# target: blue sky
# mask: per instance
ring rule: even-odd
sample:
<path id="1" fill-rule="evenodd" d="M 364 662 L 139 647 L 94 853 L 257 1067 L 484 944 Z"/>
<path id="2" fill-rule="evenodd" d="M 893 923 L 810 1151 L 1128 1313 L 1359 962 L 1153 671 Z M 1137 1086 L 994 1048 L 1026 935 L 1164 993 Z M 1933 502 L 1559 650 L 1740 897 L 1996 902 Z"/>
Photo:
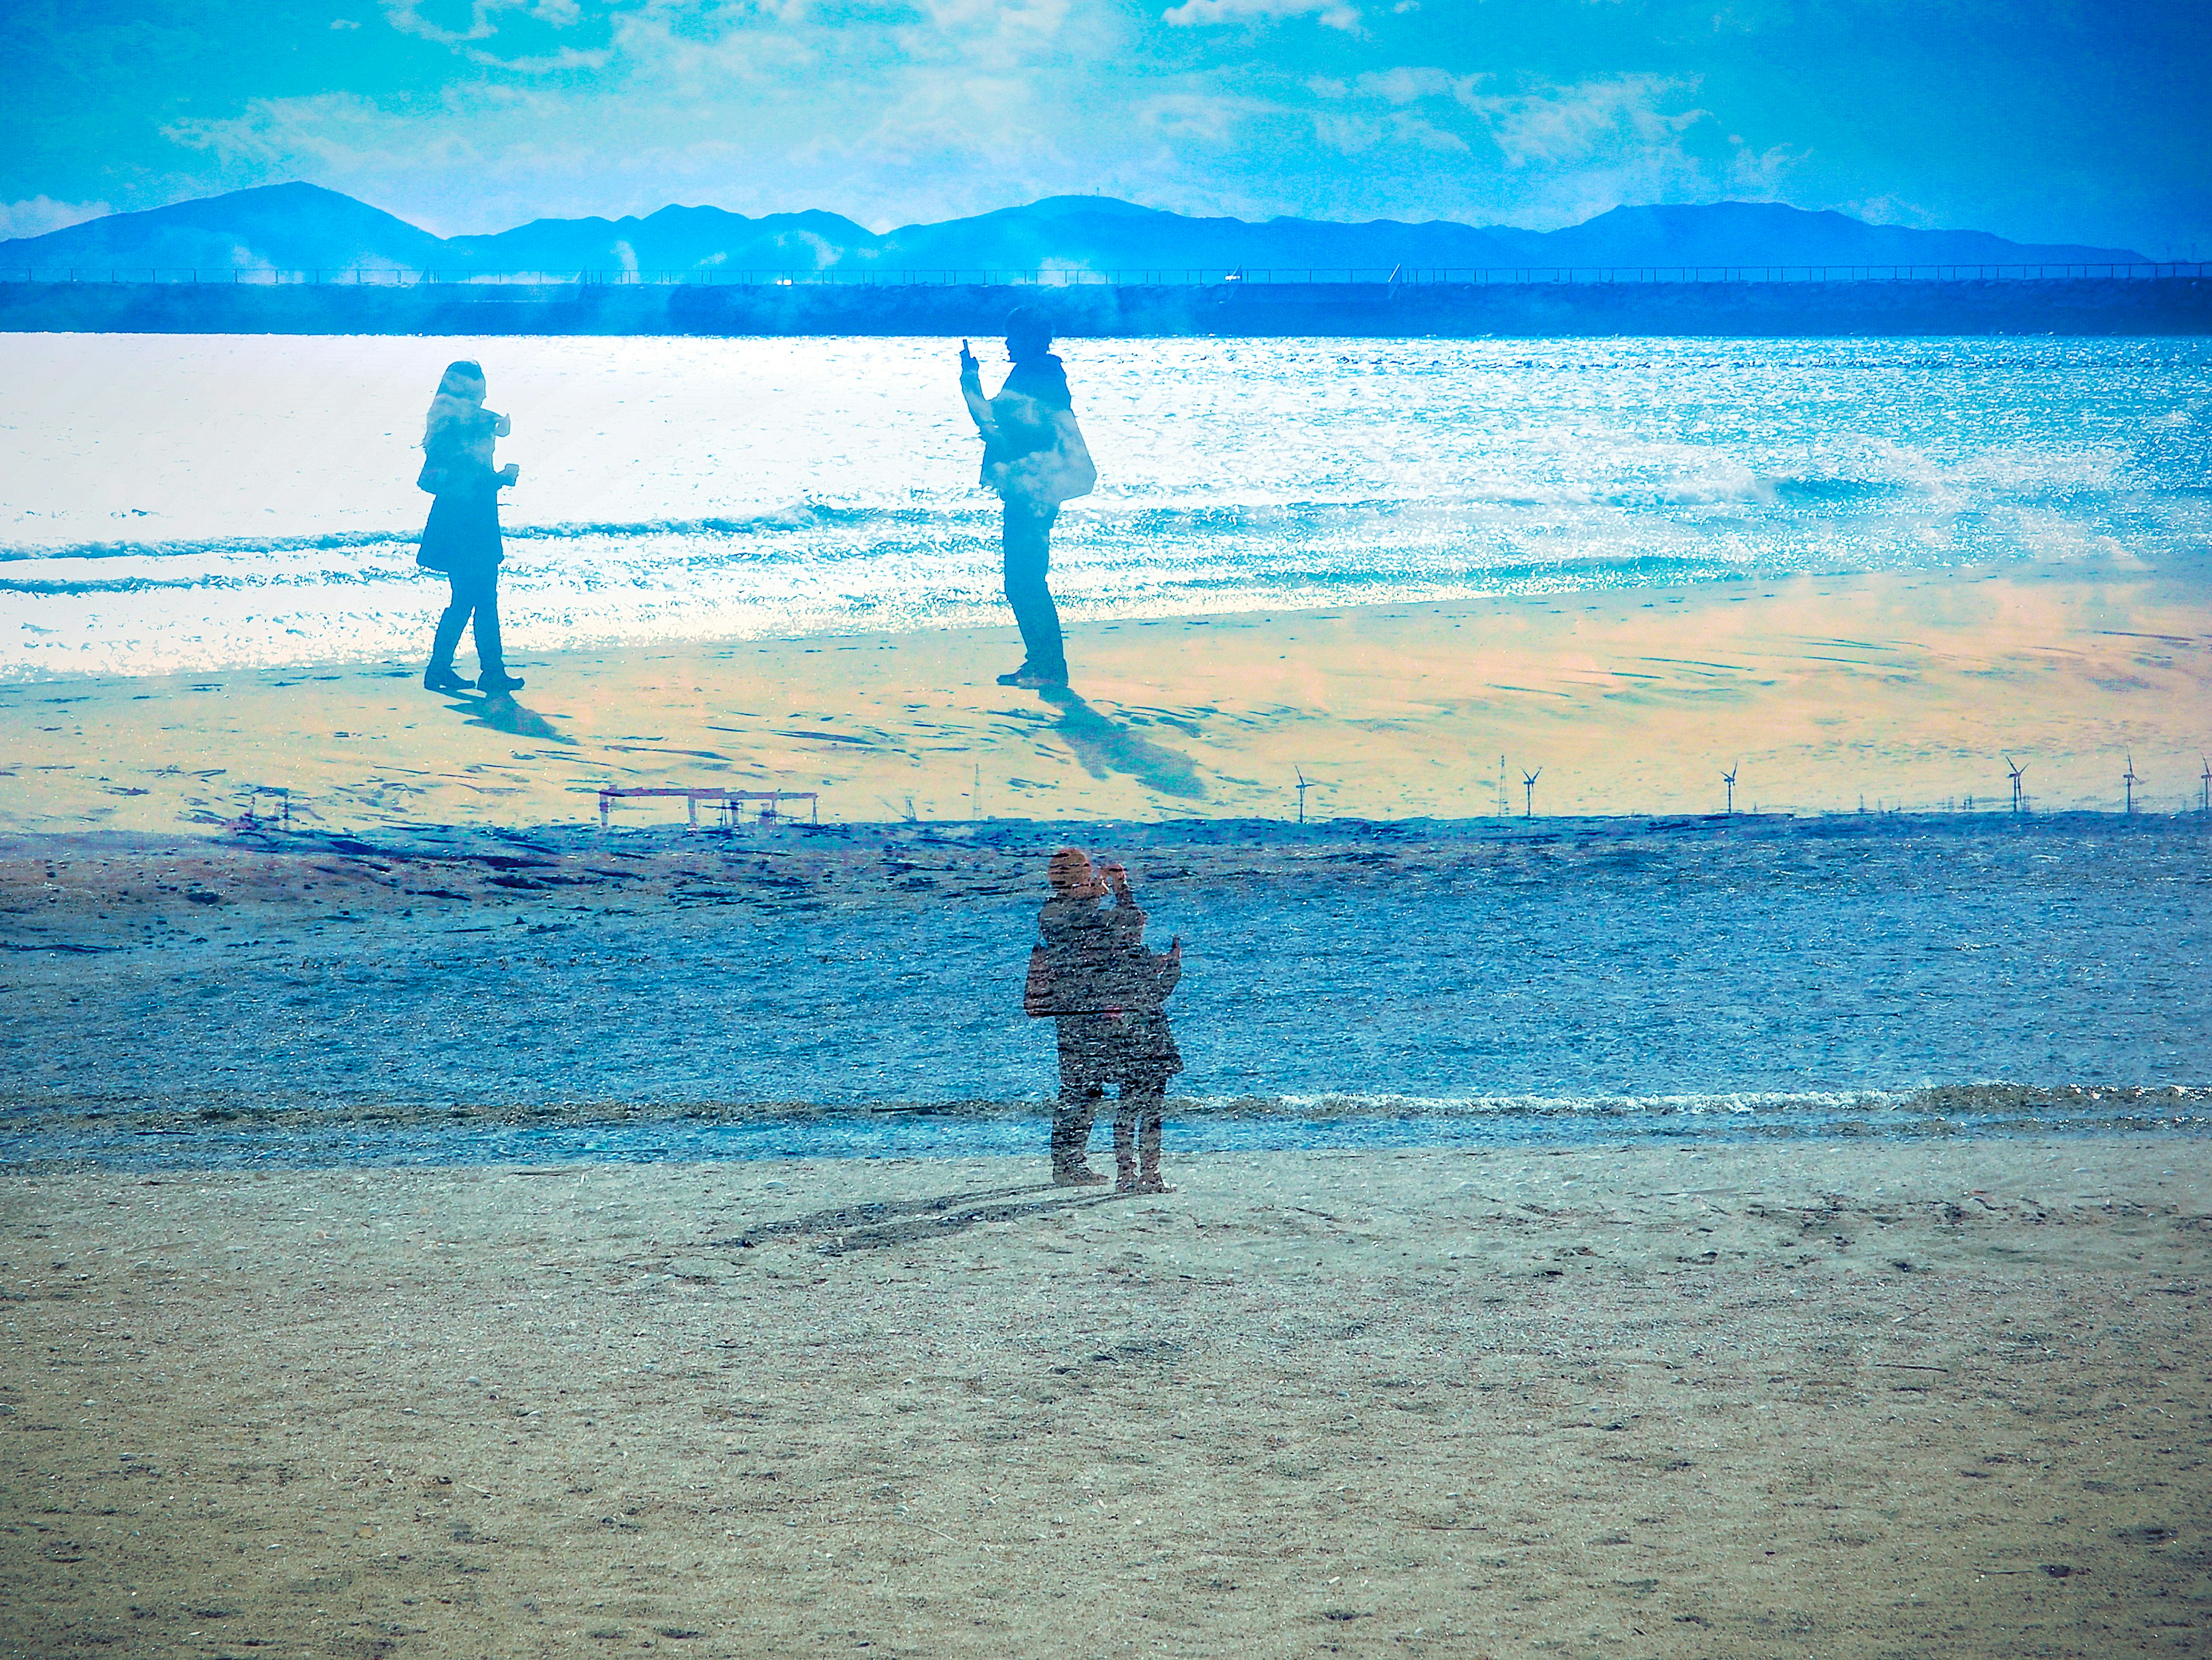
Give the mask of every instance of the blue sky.
<path id="1" fill-rule="evenodd" d="M 0 235 L 33 234 L 73 219 L 297 177 L 349 192 L 442 234 L 499 229 L 535 216 L 647 211 L 673 200 L 752 213 L 818 206 L 880 228 L 1006 206 L 1047 194 L 1097 191 L 1177 210 L 1263 216 L 1444 218 L 1554 228 L 1620 204 L 1771 198 L 1893 222 L 2212 257 L 2212 0 L 976 0 L 836 5 L 782 0 L 9 0 L 0 10 Z"/>

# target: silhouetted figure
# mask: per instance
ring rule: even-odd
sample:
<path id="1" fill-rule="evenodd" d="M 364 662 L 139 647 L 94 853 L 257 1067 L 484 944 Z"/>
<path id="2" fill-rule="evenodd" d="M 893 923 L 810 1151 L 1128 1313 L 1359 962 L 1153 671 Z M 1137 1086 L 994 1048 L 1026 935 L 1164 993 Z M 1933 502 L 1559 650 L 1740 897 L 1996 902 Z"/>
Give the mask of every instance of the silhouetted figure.
<path id="1" fill-rule="evenodd" d="M 509 419 L 483 408 L 486 385 L 481 366 L 465 360 L 449 364 L 428 409 L 422 446 L 426 459 L 417 485 L 434 496 L 418 554 L 418 565 L 448 575 L 451 600 L 439 621 L 422 684 L 441 693 L 470 689 L 472 683 L 454 674 L 452 662 L 462 633 L 472 622 L 481 675 L 475 684 L 489 695 L 510 692 L 525 684 L 505 672 L 497 605 L 497 578 L 503 555 L 496 492 L 520 478 L 515 465 L 493 470 L 494 442 L 511 431 Z"/>
<path id="2" fill-rule="evenodd" d="M 1053 854 L 1047 874 L 1054 892 L 1039 913 L 1040 945 L 1033 955 L 1024 1006 L 1031 1015 L 1056 1017 L 1060 1090 L 1050 1140 L 1054 1180 L 1060 1185 L 1097 1184 L 1106 1180 L 1087 1164 L 1086 1152 L 1094 1117 L 1108 1083 L 1118 1086 L 1114 1145 L 1121 1191 L 1168 1192 L 1159 1171 L 1165 1082 L 1183 1067 L 1163 1005 L 1181 978 L 1180 939 L 1164 954 L 1153 953 L 1143 940 L 1147 915 L 1133 898 L 1124 867 L 1114 863 L 1097 870 L 1083 851 L 1068 847 Z M 1100 903 L 1111 892 L 1111 908 Z"/>
<path id="3" fill-rule="evenodd" d="M 987 400 L 982 394 L 978 362 L 963 340 L 960 357 L 961 392 L 985 444 L 980 483 L 1002 497 L 1005 589 L 1022 635 L 1026 659 L 1018 669 L 998 678 L 999 684 L 1037 689 L 1066 684 L 1067 671 L 1060 618 L 1048 584 L 1050 533 L 1062 502 L 1091 493 L 1097 476 L 1074 415 L 1063 364 L 1050 350 L 1050 328 L 1034 312 L 1021 307 L 1008 317 L 1006 345 L 1012 367 L 997 395 Z"/>

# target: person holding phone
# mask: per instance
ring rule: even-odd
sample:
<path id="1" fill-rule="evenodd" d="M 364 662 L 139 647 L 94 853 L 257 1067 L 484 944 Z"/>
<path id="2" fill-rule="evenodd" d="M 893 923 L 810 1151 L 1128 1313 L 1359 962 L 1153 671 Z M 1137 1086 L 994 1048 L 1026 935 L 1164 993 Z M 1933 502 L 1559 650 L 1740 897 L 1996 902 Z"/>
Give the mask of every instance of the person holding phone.
<path id="1" fill-rule="evenodd" d="M 1053 893 L 1039 914 L 1044 984 L 1025 993 L 1024 1005 L 1033 1013 L 1056 1017 L 1060 1089 L 1051 1140 L 1053 1177 L 1057 1185 L 1095 1185 L 1107 1179 L 1090 1168 L 1085 1156 L 1095 1116 L 1109 1082 L 1118 1086 L 1114 1142 L 1120 1191 L 1167 1193 L 1160 1166 L 1164 1091 L 1168 1079 L 1184 1067 L 1164 1007 L 1180 979 L 1182 954 L 1179 935 L 1165 953 L 1153 953 L 1143 939 L 1148 915 L 1134 898 L 1125 867 L 1115 861 L 1097 866 L 1080 848 L 1063 848 L 1052 855 L 1046 874 Z M 1111 909 L 1099 903 L 1111 894 Z"/>
<path id="2" fill-rule="evenodd" d="M 1060 620 L 1048 586 L 1049 538 L 1062 503 L 1093 489 L 1097 475 L 1075 417 L 1063 363 L 1051 350 L 1051 329 L 1036 312 L 1023 307 L 1007 319 L 1006 346 L 1012 366 L 997 395 L 987 399 L 982 393 L 979 362 L 963 339 L 959 359 L 962 394 L 984 444 L 980 483 L 1001 497 L 1005 590 L 1024 640 L 1024 660 L 1019 668 L 997 678 L 1000 684 L 1041 690 L 1066 686 L 1068 676 Z"/>
<path id="3" fill-rule="evenodd" d="M 511 432 L 509 418 L 483 408 L 487 388 L 482 367 L 471 360 L 448 365 L 427 412 L 419 488 L 434 496 L 416 559 L 420 566 L 447 575 L 451 600 L 438 622 L 422 684 L 439 693 L 468 690 L 473 684 L 453 672 L 453 660 L 463 631 L 472 624 L 480 670 L 476 686 L 495 696 L 520 688 L 524 682 L 506 673 L 497 605 L 497 578 L 503 555 L 496 492 L 518 482 L 520 470 L 514 463 L 494 471 L 494 443 Z"/>

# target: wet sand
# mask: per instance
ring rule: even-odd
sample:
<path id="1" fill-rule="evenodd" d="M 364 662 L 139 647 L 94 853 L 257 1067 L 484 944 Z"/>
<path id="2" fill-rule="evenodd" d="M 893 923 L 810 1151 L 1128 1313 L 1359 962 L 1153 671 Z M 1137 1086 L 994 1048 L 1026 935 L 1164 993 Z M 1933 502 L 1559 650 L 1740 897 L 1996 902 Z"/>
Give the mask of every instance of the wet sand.
<path id="1" fill-rule="evenodd" d="M 1810 811 L 2008 800 L 2004 753 L 2023 761 L 2034 805 L 2118 808 L 2128 753 L 2148 781 L 2137 801 L 2166 812 L 2196 799 L 2202 735 L 2212 727 L 2212 620 L 2188 584 L 2115 563 L 2027 576 L 2016 571 L 1833 577 L 1286 613 L 1074 623 L 1077 697 L 1056 702 L 993 684 L 1019 653 L 1012 629 L 664 646 L 516 660 L 530 684 L 513 704 L 424 693 L 417 666 L 381 665 L 0 685 L 0 829 L 167 830 L 276 808 L 256 787 L 290 790 L 299 820 L 333 829 L 400 823 L 557 824 L 590 821 L 599 787 L 694 785 L 819 791 L 821 815 L 833 820 L 1295 816 L 1300 771 L 1319 818 L 1480 817 L 1507 811 L 1597 814 L 1718 811 L 1733 769 L 1737 806 Z M 625 803 L 622 823 L 680 820 L 680 804 Z"/>
<path id="2" fill-rule="evenodd" d="M 2119 1656 L 2197 1653 L 2212 1623 L 2212 1362 L 2203 1317 L 2212 1145 L 2172 1136 L 2013 1142 L 1498 1153 L 1296 1154 L 1171 1162 L 1180 1192 L 1142 1200 L 1039 1187 L 1036 1163 L 997 1160 L 0 1179 L 9 1359 L 0 1408 L 0 1651 L 11 1655 L 1113 1655 Z"/>

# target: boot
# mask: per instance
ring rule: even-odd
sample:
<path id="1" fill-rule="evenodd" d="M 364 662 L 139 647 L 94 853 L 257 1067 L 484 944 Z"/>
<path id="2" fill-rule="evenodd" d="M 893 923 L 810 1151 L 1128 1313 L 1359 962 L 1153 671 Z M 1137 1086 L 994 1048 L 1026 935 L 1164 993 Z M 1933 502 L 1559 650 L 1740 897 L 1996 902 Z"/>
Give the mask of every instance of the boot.
<path id="1" fill-rule="evenodd" d="M 1050 1140 L 1053 1181 L 1059 1186 L 1097 1185 L 1108 1179 L 1090 1169 L 1085 1157 L 1097 1104 L 1102 1092 L 1094 1088 L 1064 1087 L 1053 1121 Z"/>
<path id="2" fill-rule="evenodd" d="M 1160 1121 L 1153 1116 L 1145 1124 L 1141 1144 L 1141 1168 L 1134 1190 L 1145 1193 L 1169 1193 L 1176 1189 L 1164 1181 L 1160 1168 L 1162 1133 Z"/>
<path id="3" fill-rule="evenodd" d="M 1103 1184 L 1108 1178 L 1088 1165 L 1084 1143 L 1055 1135 L 1052 1150 L 1053 1180 L 1056 1186 L 1082 1186 Z"/>
<path id="4" fill-rule="evenodd" d="M 1135 1148 L 1135 1128 L 1125 1119 L 1117 1118 L 1114 1128 L 1114 1147 L 1117 1174 L 1116 1187 L 1119 1192 L 1127 1193 L 1139 1191 L 1139 1168 Z"/>
<path id="5" fill-rule="evenodd" d="M 466 613 L 450 606 L 441 613 L 434 634 L 429 659 L 422 681 L 426 690 L 446 692 L 471 689 L 473 683 L 455 674 L 453 668 L 453 656 L 467 620 Z"/>
<path id="6" fill-rule="evenodd" d="M 488 694 L 495 695 L 510 692 L 522 688 L 526 683 L 522 678 L 507 675 L 502 668 L 492 667 L 482 671 L 478 683 L 480 689 Z"/>

